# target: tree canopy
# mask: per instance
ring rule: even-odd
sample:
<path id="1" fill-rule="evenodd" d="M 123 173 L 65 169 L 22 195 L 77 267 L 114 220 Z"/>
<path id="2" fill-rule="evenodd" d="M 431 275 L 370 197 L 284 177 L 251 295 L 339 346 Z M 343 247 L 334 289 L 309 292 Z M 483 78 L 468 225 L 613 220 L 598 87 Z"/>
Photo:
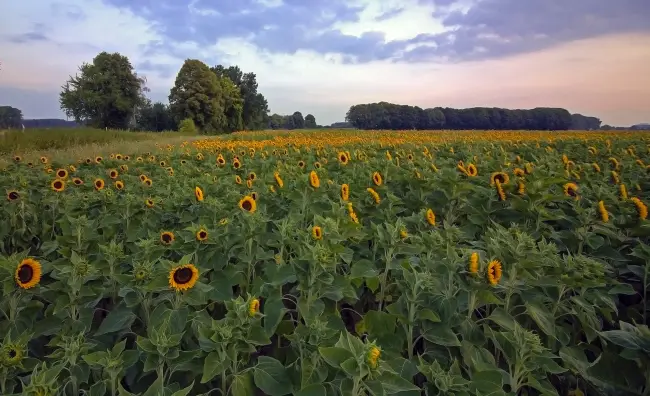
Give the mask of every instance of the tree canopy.
<path id="1" fill-rule="evenodd" d="M 0 129 L 19 128 L 22 126 L 23 118 L 21 110 L 10 106 L 0 106 Z"/>
<path id="2" fill-rule="evenodd" d="M 128 58 L 118 53 L 101 52 L 93 60 L 91 64 L 85 63 L 79 68 L 79 72 L 75 77 L 71 76 L 62 88 L 60 95 L 60 104 L 66 115 L 73 118 L 77 122 L 100 128 L 106 128 L 126 129 L 134 124 L 136 108 L 144 102 L 145 80 L 136 74 Z"/>

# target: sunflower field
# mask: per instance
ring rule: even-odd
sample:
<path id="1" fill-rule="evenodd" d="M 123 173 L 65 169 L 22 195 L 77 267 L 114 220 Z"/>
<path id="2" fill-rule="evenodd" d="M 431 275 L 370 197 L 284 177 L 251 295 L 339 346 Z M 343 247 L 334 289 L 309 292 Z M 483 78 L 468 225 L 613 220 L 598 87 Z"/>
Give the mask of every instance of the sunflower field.
<path id="1" fill-rule="evenodd" d="M 273 396 L 398 395 L 650 395 L 650 332 L 648 328 L 650 273 L 650 224 L 647 219 L 650 200 L 650 139 L 641 132 L 381 132 L 329 130 L 319 132 L 245 133 L 161 147 L 150 153 L 118 153 L 70 162 L 14 154 L 12 163 L 0 172 L 0 184 L 6 196 L 0 202 L 0 395 L 10 395 L 171 395 L 269 395 Z"/>

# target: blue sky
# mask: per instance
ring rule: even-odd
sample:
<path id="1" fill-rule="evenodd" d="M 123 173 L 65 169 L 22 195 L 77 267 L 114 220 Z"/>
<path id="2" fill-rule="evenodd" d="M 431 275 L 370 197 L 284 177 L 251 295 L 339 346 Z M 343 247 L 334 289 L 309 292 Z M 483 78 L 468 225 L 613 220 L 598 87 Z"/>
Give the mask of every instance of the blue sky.
<path id="1" fill-rule="evenodd" d="M 350 104 L 384 101 L 429 107 L 440 106 L 458 107 L 487 106 L 526 108 L 541 106 L 566 107 L 571 111 L 600 117 L 605 122 L 621 126 L 650 120 L 650 44 L 650 2 L 646 0 L 373 0 L 156 0 L 28 0 L 4 3 L 0 35 L 2 69 L 0 73 L 0 104 L 22 108 L 25 117 L 62 117 L 57 100 L 61 85 L 84 62 L 90 62 L 99 51 L 119 52 L 129 57 L 139 74 L 146 76 L 152 99 L 165 101 L 181 63 L 188 58 L 198 58 L 209 64 L 235 64 L 258 75 L 259 90 L 267 97 L 272 112 L 314 114 L 321 125 L 342 120 Z"/>

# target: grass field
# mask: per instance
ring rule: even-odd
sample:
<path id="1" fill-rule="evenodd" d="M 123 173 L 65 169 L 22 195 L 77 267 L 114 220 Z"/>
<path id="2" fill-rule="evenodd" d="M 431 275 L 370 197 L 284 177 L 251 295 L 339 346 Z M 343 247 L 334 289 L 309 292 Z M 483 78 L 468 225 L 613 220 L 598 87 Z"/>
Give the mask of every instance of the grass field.
<path id="1" fill-rule="evenodd" d="M 0 179 L 6 197 L 0 206 L 0 395 L 272 395 L 443 395 L 649 395 L 650 387 L 650 332 L 647 327 L 650 278 L 650 227 L 648 223 L 650 140 L 642 133 L 479 131 L 372 132 L 372 131 L 243 132 L 220 138 L 190 140 L 180 137 L 111 143 L 95 142 L 43 156 L 12 150 Z"/>

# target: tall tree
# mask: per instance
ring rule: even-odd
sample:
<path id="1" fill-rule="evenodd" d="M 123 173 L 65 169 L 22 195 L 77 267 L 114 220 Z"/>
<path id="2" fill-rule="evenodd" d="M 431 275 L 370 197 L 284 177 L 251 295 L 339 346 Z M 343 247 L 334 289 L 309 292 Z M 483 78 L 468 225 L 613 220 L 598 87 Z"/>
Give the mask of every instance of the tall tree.
<path id="1" fill-rule="evenodd" d="M 257 92 L 258 86 L 255 73 L 245 73 L 237 66 L 233 66 L 225 67 L 220 65 L 210 68 L 220 77 L 228 77 L 239 89 L 243 103 L 242 112 L 243 129 L 256 130 L 267 128 L 269 122 L 268 109 L 268 103 L 265 97 L 261 94 Z"/>
<path id="2" fill-rule="evenodd" d="M 118 53 L 101 52 L 93 60 L 91 64 L 85 63 L 79 68 L 79 73 L 67 81 L 60 94 L 60 106 L 67 116 L 74 118 L 76 122 L 83 122 L 94 127 L 126 129 L 133 118 L 136 107 L 144 101 L 145 80 L 136 74 L 128 58 Z"/>
<path id="3" fill-rule="evenodd" d="M 192 119 L 197 127 L 204 133 L 215 133 L 227 129 L 228 121 L 225 115 L 224 108 L 225 99 L 222 86 L 217 76 L 209 67 L 199 60 L 189 59 L 184 62 L 177 76 L 174 87 L 170 91 L 169 100 L 171 112 L 177 122 L 187 118 Z"/>
<path id="4" fill-rule="evenodd" d="M 175 130 L 178 128 L 178 124 L 174 120 L 168 105 L 158 102 L 152 104 L 147 98 L 147 102 L 140 108 L 136 118 L 137 129 L 145 131 L 155 131 L 157 132 L 171 130 Z"/>
<path id="5" fill-rule="evenodd" d="M 0 106 L 0 129 L 20 128 L 23 121 L 23 118 L 21 110 L 10 106 Z"/>
<path id="6" fill-rule="evenodd" d="M 297 129 L 303 129 L 305 126 L 305 121 L 303 117 L 301 112 L 297 111 L 295 112 L 294 112 L 292 116 L 294 128 Z"/>
<path id="7" fill-rule="evenodd" d="M 304 127 L 309 129 L 313 129 L 317 128 L 317 124 L 315 118 L 312 114 L 307 114 L 304 119 Z"/>
<path id="8" fill-rule="evenodd" d="M 243 117 L 242 119 L 244 102 L 241 97 L 239 89 L 228 76 L 223 76 L 219 78 L 223 94 L 223 105 L 225 116 L 227 120 L 227 131 L 231 132 L 238 131 L 243 129 Z"/>

